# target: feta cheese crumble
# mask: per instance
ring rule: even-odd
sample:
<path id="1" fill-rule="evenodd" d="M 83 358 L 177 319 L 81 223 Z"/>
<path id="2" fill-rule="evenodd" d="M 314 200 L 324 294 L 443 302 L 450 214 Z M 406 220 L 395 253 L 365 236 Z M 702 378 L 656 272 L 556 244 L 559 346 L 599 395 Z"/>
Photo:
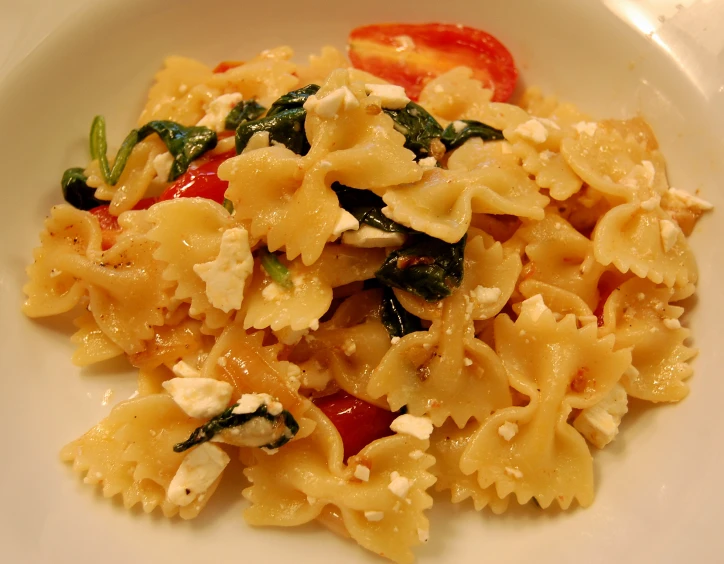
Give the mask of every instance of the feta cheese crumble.
<path id="1" fill-rule="evenodd" d="M 206 295 L 213 306 L 227 313 L 232 310 L 240 308 L 243 298 L 246 279 L 252 273 L 254 263 L 249 244 L 248 233 L 243 227 L 236 227 L 227 230 L 223 233 L 218 256 L 213 261 L 194 265 L 193 270 L 206 283 Z"/>
<path id="2" fill-rule="evenodd" d="M 470 358 L 465 357 L 463 361 L 464 366 L 467 367 L 472 366 L 473 362 Z"/>
<path id="3" fill-rule="evenodd" d="M 209 419 L 223 412 L 229 404 L 233 391 L 231 384 L 210 378 L 189 377 L 171 379 L 162 383 L 163 388 L 168 391 L 175 402 L 185 413 L 191 417 L 202 419 Z"/>
<path id="4" fill-rule="evenodd" d="M 523 478 L 523 473 L 518 469 L 510 467 L 505 467 L 505 473 L 514 478 L 519 479 Z"/>
<path id="5" fill-rule="evenodd" d="M 370 470 L 366 465 L 358 464 L 355 468 L 354 472 L 354 476 L 358 479 L 364 482 L 368 482 L 370 477 Z"/>
<path id="6" fill-rule="evenodd" d="M 693 210 L 706 211 L 713 209 L 714 207 L 711 203 L 695 196 L 694 195 L 682 190 L 674 188 L 670 188 L 668 191 L 668 195 L 673 201 Z"/>
<path id="7" fill-rule="evenodd" d="M 266 285 L 262 291 L 262 298 L 266 301 L 279 301 L 286 293 L 285 289 L 275 282 L 271 281 Z"/>
<path id="8" fill-rule="evenodd" d="M 501 289 L 496 287 L 487 288 L 479 284 L 477 287 L 470 291 L 470 298 L 474 306 L 479 307 L 495 304 L 500 298 L 502 294 Z"/>
<path id="9" fill-rule="evenodd" d="M 346 86 L 342 86 L 332 91 L 321 97 L 314 95 L 310 96 L 306 101 L 303 106 L 305 110 L 310 113 L 314 113 L 322 118 L 331 119 L 336 118 L 340 112 L 352 109 L 358 108 L 360 104 L 353 92 Z"/>
<path id="10" fill-rule="evenodd" d="M 231 460 L 224 450 L 214 444 L 202 443 L 187 453 L 168 487 L 167 496 L 170 501 L 179 506 L 186 506 L 202 496 L 213 484 Z"/>
<path id="11" fill-rule="evenodd" d="M 661 199 L 659 195 L 655 195 L 644 201 L 640 203 L 640 207 L 646 211 L 652 211 L 657 208 L 660 204 Z"/>
<path id="12" fill-rule="evenodd" d="M 412 451 L 409 453 L 409 457 L 413 460 L 418 460 L 424 456 L 424 452 L 421 450 L 417 449 L 417 450 Z"/>
<path id="13" fill-rule="evenodd" d="M 364 515 L 367 521 L 373 522 L 377 522 L 381 521 L 384 517 L 384 512 L 382 511 L 366 511 L 365 510 Z"/>
<path id="14" fill-rule="evenodd" d="M 505 440 L 509 442 L 517 433 L 519 429 L 517 424 L 509 421 L 507 421 L 498 428 L 498 434 Z"/>
<path id="15" fill-rule="evenodd" d="M 392 346 L 400 342 L 401 338 L 397 336 L 393 337 L 392 337 L 390 341 Z"/>
<path id="16" fill-rule="evenodd" d="M 365 84 L 365 89 L 368 95 L 376 96 L 380 98 L 382 107 L 388 109 L 403 109 L 410 101 L 409 97 L 407 96 L 403 87 L 395 85 L 379 84 Z"/>
<path id="17" fill-rule="evenodd" d="M 431 169 L 436 168 L 437 162 L 436 158 L 432 156 L 418 160 L 418 164 L 419 166 L 426 169 Z"/>
<path id="18" fill-rule="evenodd" d="M 347 231 L 354 231 L 358 230 L 360 226 L 359 222 L 352 214 L 347 211 L 342 209 L 333 230 L 332 236 L 333 240 L 338 238 L 343 233 Z"/>
<path id="19" fill-rule="evenodd" d="M 154 157 L 152 164 L 158 178 L 167 183 L 174 160 L 174 158 L 170 152 L 167 151 Z"/>
<path id="20" fill-rule="evenodd" d="M 365 224 L 360 226 L 357 231 L 347 231 L 342 234 L 342 241 L 344 244 L 360 248 L 379 248 L 399 246 L 403 244 L 406 238 L 403 233 L 393 232 L 387 232 L 370 226 Z"/>
<path id="21" fill-rule="evenodd" d="M 545 312 L 550 310 L 545 304 L 541 294 L 537 294 L 523 301 L 521 305 L 521 317 L 524 313 L 527 313 L 533 322 L 537 322 L 543 314 Z"/>
<path id="22" fill-rule="evenodd" d="M 200 378 L 200 372 L 196 369 L 191 366 L 186 362 L 181 360 L 172 367 L 173 372 L 177 377 L 184 378 Z"/>
<path id="23" fill-rule="evenodd" d="M 390 429 L 396 433 L 401 434 L 407 434 L 422 440 L 428 440 L 433 430 L 433 425 L 431 419 L 427 417 L 419 417 L 408 414 L 404 414 L 397 417 L 390 425 Z"/>
<path id="24" fill-rule="evenodd" d="M 270 147 L 271 142 L 270 137 L 270 131 L 257 131 L 252 135 L 244 149 L 242 150 L 242 154 L 244 154 L 254 150 Z"/>
<path id="25" fill-rule="evenodd" d="M 539 144 L 545 142 L 548 137 L 548 131 L 544 125 L 537 119 L 531 119 L 516 127 L 514 131 L 521 136 Z"/>
<path id="26" fill-rule="evenodd" d="M 400 475 L 398 472 L 394 471 L 390 474 L 390 482 L 387 488 L 396 496 L 404 499 L 407 495 L 411 486 L 409 479 Z"/>
<path id="27" fill-rule="evenodd" d="M 581 135 L 584 134 L 589 136 L 593 136 L 598 128 L 598 124 L 595 122 L 586 122 L 582 121 L 573 125 L 574 129 Z"/>
<path id="28" fill-rule="evenodd" d="M 211 101 L 206 108 L 206 115 L 196 124 L 199 126 L 204 126 L 217 132 L 223 132 L 225 129 L 225 121 L 231 111 L 237 104 L 243 100 L 242 94 L 238 93 L 231 93 L 222 95 Z"/>
<path id="29" fill-rule="evenodd" d="M 343 349 L 343 351 L 346 356 L 351 356 L 356 352 L 357 346 L 356 348 L 356 343 L 350 339 L 349 339 L 344 342 Z"/>
<path id="30" fill-rule="evenodd" d="M 572 424 L 588 441 L 599 449 L 603 448 L 613 440 L 618 433 L 621 420 L 628 410 L 627 403 L 627 394 L 623 386 L 617 383 L 609 393 L 598 403 L 581 411 Z"/>
<path id="31" fill-rule="evenodd" d="M 279 415 L 283 410 L 282 404 L 270 395 L 265 393 L 243 394 L 238 401 L 231 413 L 239 415 L 253 413 L 258 410 L 261 406 L 266 405 L 268 413 L 273 416 Z"/>
<path id="32" fill-rule="evenodd" d="M 452 126 L 455 133 L 460 133 L 467 127 L 466 123 L 460 120 L 457 120 L 452 122 Z"/>
<path id="33" fill-rule="evenodd" d="M 668 252 L 675 246 L 678 239 L 679 230 L 677 225 L 672 221 L 664 219 L 665 220 L 660 220 L 660 231 L 662 244 L 664 252 Z"/>

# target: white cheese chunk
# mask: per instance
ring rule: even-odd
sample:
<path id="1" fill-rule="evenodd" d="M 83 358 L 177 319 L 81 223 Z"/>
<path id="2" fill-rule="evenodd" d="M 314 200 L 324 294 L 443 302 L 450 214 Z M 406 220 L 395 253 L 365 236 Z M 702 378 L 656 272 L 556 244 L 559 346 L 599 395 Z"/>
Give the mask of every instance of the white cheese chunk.
<path id="1" fill-rule="evenodd" d="M 379 248 L 399 246 L 403 244 L 406 238 L 403 233 L 393 232 L 388 232 L 366 225 L 361 225 L 357 231 L 347 231 L 342 234 L 342 243 L 360 248 Z"/>
<path id="2" fill-rule="evenodd" d="M 242 152 L 244 154 L 257 149 L 268 148 L 270 145 L 270 131 L 257 131 L 251 136 Z"/>
<path id="3" fill-rule="evenodd" d="M 546 162 L 550 161 L 556 154 L 555 152 L 548 150 L 544 150 L 546 151 L 542 151 L 539 155 L 541 159 L 542 160 Z"/>
<path id="4" fill-rule="evenodd" d="M 643 160 L 640 165 L 641 166 L 642 174 L 645 182 L 645 186 L 649 188 L 653 187 L 655 176 L 655 168 L 652 162 L 647 160 Z"/>
<path id="5" fill-rule="evenodd" d="M 537 294 L 523 301 L 521 305 L 521 317 L 526 312 L 533 322 L 537 322 L 543 314 L 545 312 L 550 310 L 545 304 L 541 294 Z"/>
<path id="6" fill-rule="evenodd" d="M 483 307 L 494 304 L 499 300 L 502 294 L 501 289 L 495 287 L 489 288 L 479 285 L 470 291 L 469 298 L 474 307 Z"/>
<path id="7" fill-rule="evenodd" d="M 452 126 L 455 133 L 460 133 L 467 127 L 466 123 L 460 120 L 457 120 L 452 122 Z"/>
<path id="8" fill-rule="evenodd" d="M 181 378 L 200 378 L 200 372 L 196 369 L 191 366 L 186 362 L 181 360 L 172 367 L 173 373 L 177 376 Z"/>
<path id="9" fill-rule="evenodd" d="M 407 495 L 411 486 L 409 479 L 400 475 L 398 472 L 394 471 L 390 475 L 390 482 L 388 485 L 388 489 L 396 496 L 404 499 Z"/>
<path id="10" fill-rule="evenodd" d="M 229 404 L 234 388 L 227 382 L 216 380 L 211 378 L 189 377 L 171 379 L 162 383 L 163 388 L 167 390 L 175 402 L 185 413 L 191 417 L 202 419 L 209 419 L 221 413 Z"/>
<path id="11" fill-rule="evenodd" d="M 417 449 L 417 450 L 412 451 L 409 453 L 409 457 L 414 460 L 418 460 L 424 456 L 424 452 L 421 450 Z"/>
<path id="12" fill-rule="evenodd" d="M 598 403 L 581 411 L 574 421 L 573 426 L 592 444 L 599 448 L 603 448 L 613 440 L 618 433 L 620 423 L 622 418 L 628 411 L 627 393 L 621 384 L 616 384 L 610 392 Z"/>
<path id="13" fill-rule="evenodd" d="M 681 328 L 681 324 L 679 320 L 675 318 L 667 318 L 663 320 L 663 322 L 664 326 L 668 329 L 673 330 L 679 329 Z"/>
<path id="14" fill-rule="evenodd" d="M 179 506 L 187 506 L 205 493 L 215 482 L 229 462 L 230 458 L 223 449 L 213 444 L 203 443 L 188 452 L 168 487 L 167 496 L 170 501 Z"/>
<path id="15" fill-rule="evenodd" d="M 436 168 L 437 162 L 436 158 L 432 156 L 418 160 L 418 164 L 419 166 L 426 169 L 431 169 Z"/>
<path id="16" fill-rule="evenodd" d="M 370 469 L 364 465 L 358 464 L 355 468 L 354 475 L 357 479 L 362 480 L 360 481 L 368 482 L 370 477 Z"/>
<path id="17" fill-rule="evenodd" d="M 531 119 L 516 127 L 515 133 L 536 143 L 542 143 L 546 141 L 548 137 L 548 131 L 544 125 L 537 119 Z"/>
<path id="18" fill-rule="evenodd" d="M 709 202 L 695 196 L 694 195 L 682 190 L 674 188 L 670 188 L 668 191 L 668 196 L 675 202 L 692 210 L 703 211 L 707 211 L 713 209 L 714 206 Z"/>
<path id="19" fill-rule="evenodd" d="M 465 357 L 463 361 L 464 366 L 467 367 L 472 366 L 473 362 L 470 358 Z"/>
<path id="20" fill-rule="evenodd" d="M 263 405 L 266 405 L 268 413 L 273 416 L 279 415 L 283 410 L 282 404 L 270 395 L 265 393 L 253 393 L 251 394 L 243 394 L 232 411 L 233 414 L 246 414 L 253 413 Z"/>
<path id="21" fill-rule="evenodd" d="M 156 173 L 157 178 L 163 182 L 167 182 L 169 177 L 172 166 L 175 158 L 167 151 L 154 157 L 152 164 Z"/>
<path id="22" fill-rule="evenodd" d="M 366 511 L 365 510 L 364 515 L 367 520 L 371 522 L 377 522 L 381 521 L 384 517 L 384 512 L 382 511 Z"/>
<path id="23" fill-rule="evenodd" d="M 664 252 L 668 252 L 675 246 L 678 239 L 679 229 L 675 223 L 669 220 L 663 219 L 665 220 L 660 220 L 660 231 L 662 244 Z"/>
<path id="24" fill-rule="evenodd" d="M 206 115 L 196 124 L 199 126 L 204 126 L 217 132 L 223 132 L 225 129 L 225 121 L 231 111 L 237 104 L 243 100 L 243 96 L 239 93 L 231 93 L 222 95 L 216 98 L 209 103 L 206 109 Z"/>
<path id="25" fill-rule="evenodd" d="M 321 97 L 314 95 L 310 96 L 306 101 L 303 106 L 305 110 L 310 113 L 314 113 L 322 118 L 333 119 L 337 117 L 340 112 L 359 107 L 359 102 L 353 92 L 346 86 L 341 86 Z"/>
<path id="26" fill-rule="evenodd" d="M 584 134 L 589 136 L 593 136 L 598 128 L 598 124 L 595 122 L 586 122 L 582 121 L 573 125 L 574 129 L 580 134 L 578 135 Z"/>
<path id="27" fill-rule="evenodd" d="M 401 338 L 397 336 L 391 338 L 391 345 L 395 345 L 400 342 Z"/>
<path id="28" fill-rule="evenodd" d="M 409 414 L 404 414 L 397 417 L 390 425 L 390 429 L 396 433 L 401 434 L 407 434 L 422 440 L 428 440 L 433 430 L 433 425 L 431 419 L 427 417 L 420 417 Z"/>
<path id="29" fill-rule="evenodd" d="M 248 276 L 252 273 L 254 264 L 246 228 L 236 227 L 227 230 L 223 233 L 218 256 L 210 262 L 194 265 L 193 270 L 206 284 L 206 295 L 213 306 L 227 313 L 232 310 L 239 309 L 243 300 L 245 283 Z"/>
<path id="30" fill-rule="evenodd" d="M 519 429 L 517 424 L 509 421 L 507 421 L 498 428 L 498 434 L 505 440 L 509 442 L 517 433 Z"/>
<path id="31" fill-rule="evenodd" d="M 271 281 L 266 285 L 262 291 L 262 296 L 265 301 L 280 301 L 283 296 L 287 295 L 286 290 L 274 281 Z"/>
<path id="32" fill-rule="evenodd" d="M 410 101 L 404 90 L 401 86 L 393 85 L 371 84 L 365 84 L 365 88 L 368 95 L 376 96 L 381 99 L 381 103 L 383 108 L 395 110 L 404 108 Z"/>
<path id="33" fill-rule="evenodd" d="M 343 351 L 346 356 L 351 356 L 356 353 L 357 348 L 356 344 L 353 340 L 349 339 L 344 342 L 343 347 Z"/>
<path id="34" fill-rule="evenodd" d="M 342 209 L 332 232 L 332 240 L 336 239 L 343 233 L 347 231 L 357 231 L 360 227 L 359 221 L 348 211 Z"/>
<path id="35" fill-rule="evenodd" d="M 655 195 L 640 203 L 641 208 L 646 211 L 652 211 L 657 208 L 660 204 L 661 199 L 659 195 Z"/>
<path id="36" fill-rule="evenodd" d="M 518 469 L 510 467 L 505 467 L 505 472 L 512 477 L 519 479 L 523 478 L 523 473 Z"/>

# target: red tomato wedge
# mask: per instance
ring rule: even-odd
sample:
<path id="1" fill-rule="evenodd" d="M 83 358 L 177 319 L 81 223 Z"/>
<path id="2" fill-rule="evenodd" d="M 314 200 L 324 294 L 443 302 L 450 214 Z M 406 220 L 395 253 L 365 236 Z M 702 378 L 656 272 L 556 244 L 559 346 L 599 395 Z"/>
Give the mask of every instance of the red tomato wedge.
<path id="1" fill-rule="evenodd" d="M 235 68 L 244 64 L 244 61 L 222 61 L 213 69 L 213 73 L 223 73 L 232 68 Z"/>
<path id="2" fill-rule="evenodd" d="M 235 152 L 231 151 L 220 155 L 211 159 L 197 167 L 189 169 L 161 194 L 159 201 L 188 197 L 200 197 L 210 199 L 223 205 L 224 195 L 229 183 L 218 178 L 217 172 L 220 165 L 230 157 L 235 156 Z"/>
<path id="3" fill-rule="evenodd" d="M 518 74 L 512 55 L 495 37 L 481 30 L 458 25 L 433 23 L 427 24 L 397 24 L 389 23 L 358 27 L 351 32 L 349 38 L 349 57 L 354 67 L 368 72 L 404 88 L 411 99 L 416 100 L 425 84 L 441 74 L 458 66 L 467 66 L 473 70 L 473 76 L 493 91 L 493 101 L 504 102 L 510 97 L 514 90 Z"/>
<path id="4" fill-rule="evenodd" d="M 374 440 L 391 435 L 390 425 L 397 415 L 359 399 L 345 392 L 341 391 L 331 395 L 320 398 L 314 400 L 314 404 L 329 418 L 341 435 L 344 446 L 344 455 L 345 461 L 351 456 L 356 454 Z"/>
<path id="5" fill-rule="evenodd" d="M 120 226 L 118 222 L 117 216 L 110 214 L 109 205 L 101 205 L 88 211 L 98 219 L 102 232 L 102 250 L 108 250 L 115 243 L 117 235 L 121 230 Z M 147 198 L 139 201 L 133 209 L 136 210 L 143 210 L 147 209 L 156 202 L 156 198 Z"/>

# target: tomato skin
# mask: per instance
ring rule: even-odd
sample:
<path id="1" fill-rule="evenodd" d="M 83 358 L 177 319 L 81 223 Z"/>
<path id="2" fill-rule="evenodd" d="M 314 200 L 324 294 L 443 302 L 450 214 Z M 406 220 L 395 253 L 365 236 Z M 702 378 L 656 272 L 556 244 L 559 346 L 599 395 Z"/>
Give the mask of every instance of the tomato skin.
<path id="1" fill-rule="evenodd" d="M 220 165 L 229 158 L 235 155 L 235 151 L 220 155 L 194 168 L 190 168 L 160 195 L 159 201 L 189 197 L 200 197 L 212 200 L 222 205 L 225 193 L 229 182 L 219 179 L 217 172 Z"/>
<path id="2" fill-rule="evenodd" d="M 403 86 L 411 99 L 417 100 L 424 85 L 437 76 L 457 66 L 467 66 L 473 70 L 473 76 L 493 91 L 493 101 L 505 102 L 514 91 L 518 73 L 512 56 L 503 44 L 490 34 L 474 28 L 449 24 L 430 23 L 426 24 L 402 24 L 388 23 L 358 27 L 351 32 L 349 38 L 349 56 L 354 67 L 367 71 L 394 84 Z M 412 39 L 412 43 L 400 41 L 400 37 Z"/>
<path id="3" fill-rule="evenodd" d="M 367 445 L 377 439 L 393 434 L 389 427 L 398 414 L 390 412 L 359 399 L 343 391 L 334 394 L 313 400 L 314 404 L 329 418 L 341 435 L 344 446 L 344 457 L 345 461 L 362 450 Z"/>
<path id="4" fill-rule="evenodd" d="M 223 73 L 227 71 L 232 68 L 235 68 L 244 64 L 244 62 L 235 60 L 233 61 L 222 61 L 213 69 L 213 73 L 220 74 L 218 73 Z"/>
<path id="5" fill-rule="evenodd" d="M 98 219 L 102 233 L 102 250 L 108 250 L 115 242 L 118 234 L 121 230 L 117 216 L 110 214 L 109 205 L 101 205 L 88 211 Z M 134 206 L 133 210 L 146 210 L 156 202 L 156 198 L 147 198 L 141 200 Z"/>

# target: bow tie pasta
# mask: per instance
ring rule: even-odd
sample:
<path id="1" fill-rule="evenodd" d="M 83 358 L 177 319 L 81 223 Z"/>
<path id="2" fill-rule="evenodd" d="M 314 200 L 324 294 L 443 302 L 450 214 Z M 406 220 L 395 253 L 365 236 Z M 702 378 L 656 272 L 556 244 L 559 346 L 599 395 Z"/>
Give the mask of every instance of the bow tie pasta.
<path id="1" fill-rule="evenodd" d="M 115 406 L 105 419 L 62 449 L 61 457 L 107 498 L 119 496 L 125 506 L 191 519 L 203 511 L 225 474 L 244 472 L 245 519 L 254 526 L 292 527 L 315 521 L 396 562 L 413 562 L 413 549 L 428 541 L 432 485 L 458 503 L 470 499 L 475 510 L 502 513 L 512 504 L 567 508 L 594 502 L 593 448 L 605 448 L 618 434 L 631 397 L 653 403 L 681 401 L 688 393 L 693 350 L 682 299 L 693 295 L 699 273 L 687 237 L 710 203 L 670 186 L 654 134 L 642 119 L 597 121 L 573 107 L 529 89 L 518 105 L 503 103 L 470 67 L 452 67 L 421 86 L 417 104 L 400 87 L 354 67 L 331 46 L 304 65 L 292 62 L 292 50 L 282 46 L 243 62 L 225 62 L 214 70 L 195 60 L 171 56 L 157 76 L 137 125 L 109 161 L 102 117 L 93 121 L 90 165 L 66 171 L 62 184 L 67 203 L 52 207 L 26 275 L 24 312 L 32 318 L 74 313 L 73 362 L 80 367 L 120 357 L 137 369 L 138 393 Z"/>

